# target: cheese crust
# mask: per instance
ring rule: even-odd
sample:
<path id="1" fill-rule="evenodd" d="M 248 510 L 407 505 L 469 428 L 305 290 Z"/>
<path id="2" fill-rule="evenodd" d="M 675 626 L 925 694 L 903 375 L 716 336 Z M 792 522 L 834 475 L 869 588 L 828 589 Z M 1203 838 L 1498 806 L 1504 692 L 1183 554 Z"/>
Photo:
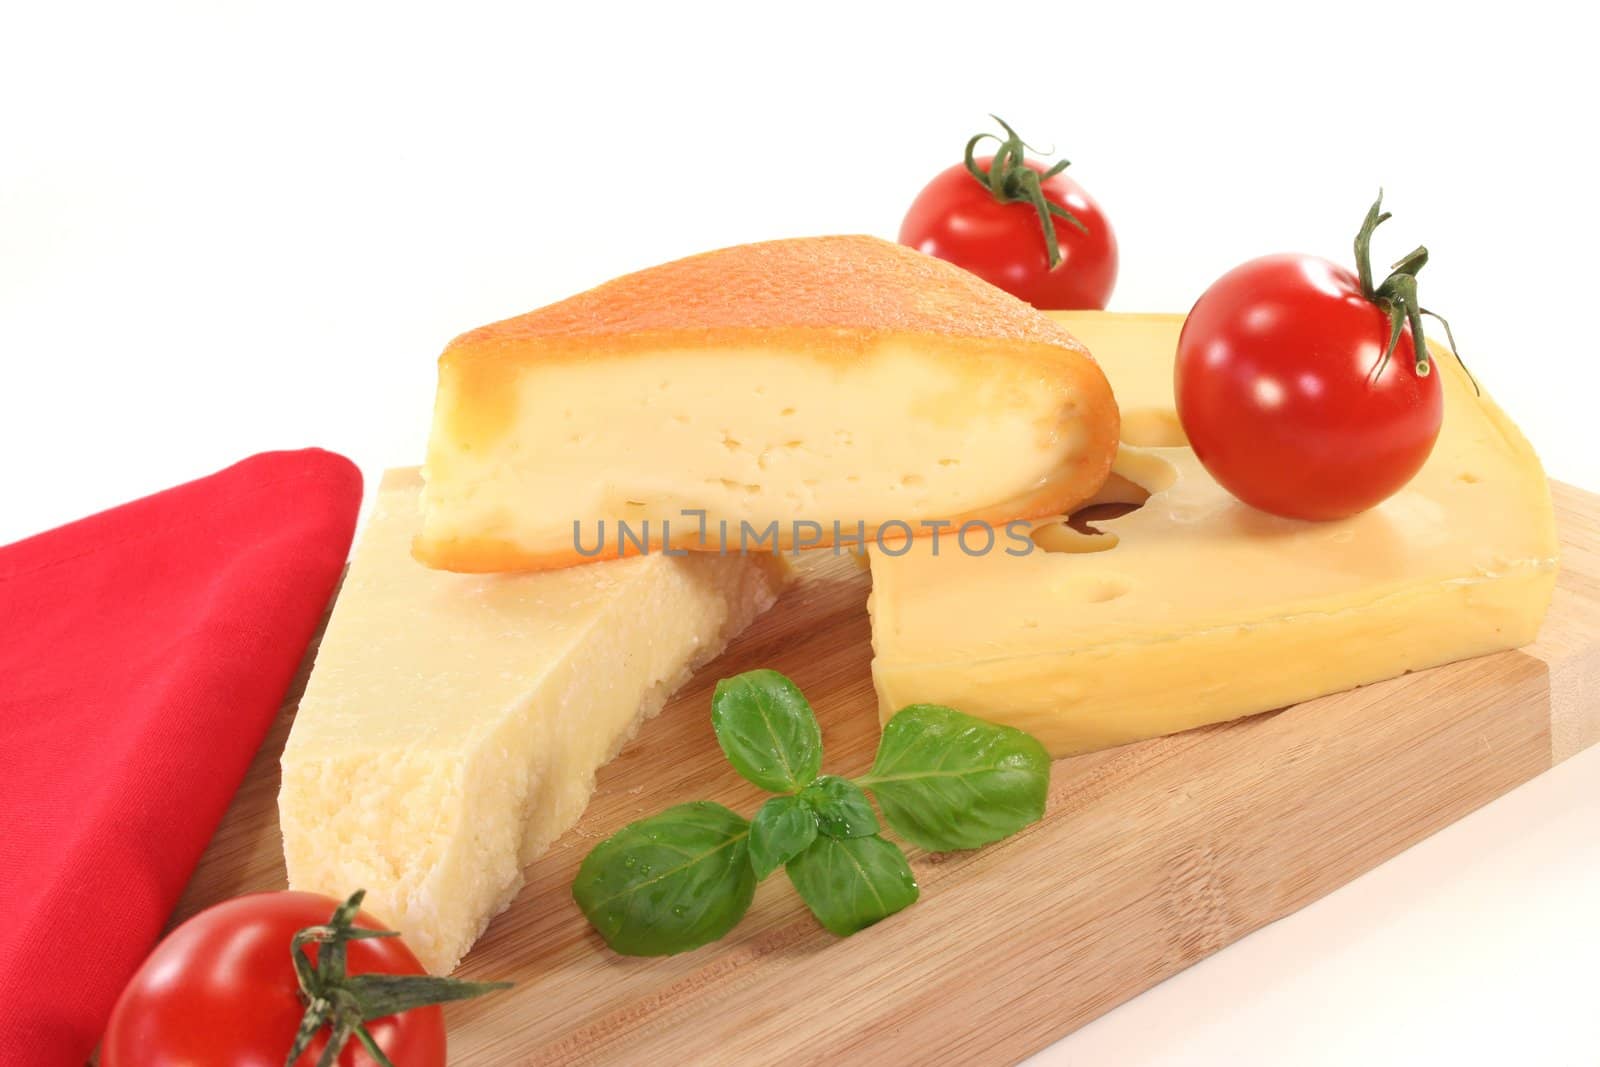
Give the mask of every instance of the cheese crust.
<path id="1" fill-rule="evenodd" d="M 836 523 L 871 538 L 883 522 L 1004 521 L 1060 513 L 1095 492 L 1114 458 L 1119 415 L 1107 381 L 1087 350 L 1051 319 L 957 267 L 870 236 L 780 240 L 719 250 L 631 274 L 541 310 L 469 332 L 451 343 L 439 361 L 439 389 L 425 475 L 423 524 L 412 550 L 428 566 L 459 571 L 539 570 L 592 561 L 580 545 L 600 542 L 598 523 L 630 522 L 637 536 L 609 547 L 604 559 L 659 549 L 719 550 L 726 545 L 683 518 L 685 512 L 703 513 L 706 525 L 779 522 L 778 546 L 833 544 Z M 796 522 L 817 522 L 821 534 L 794 533 Z"/>

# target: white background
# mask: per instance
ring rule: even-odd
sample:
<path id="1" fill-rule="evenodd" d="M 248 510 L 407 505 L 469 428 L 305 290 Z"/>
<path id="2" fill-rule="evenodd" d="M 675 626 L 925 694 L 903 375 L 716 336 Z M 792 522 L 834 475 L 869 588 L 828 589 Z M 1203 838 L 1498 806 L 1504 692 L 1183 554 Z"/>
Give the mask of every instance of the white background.
<path id="1" fill-rule="evenodd" d="M 524 4 L 413 15 L 400 6 L 195 3 L 8 5 L 0 29 L 0 543 L 219 467 L 256 450 L 318 444 L 351 454 L 368 473 L 421 458 L 435 355 L 455 332 L 557 299 L 628 269 L 732 242 L 837 231 L 893 235 L 909 199 L 997 111 L 1035 143 L 1057 145 L 1115 222 L 1124 259 L 1114 309 L 1181 310 L 1222 270 L 1261 252 L 1304 249 L 1340 258 L 1379 183 L 1393 212 L 1378 253 L 1393 258 L 1425 240 L 1435 256 L 1422 278 L 1426 301 L 1451 316 L 1468 364 L 1527 431 L 1555 476 L 1600 490 L 1600 451 L 1594 447 L 1593 249 L 1596 242 L 1595 63 L 1573 5 L 1404 5 L 1040 4 L 854 4 Z M 1594 1063 L 1599 1055 L 1594 976 L 1600 938 L 1600 755 L 1592 751 L 1328 898 L 1139 998 L 1055 1047 L 1042 1062 L 1084 1064 Z"/>

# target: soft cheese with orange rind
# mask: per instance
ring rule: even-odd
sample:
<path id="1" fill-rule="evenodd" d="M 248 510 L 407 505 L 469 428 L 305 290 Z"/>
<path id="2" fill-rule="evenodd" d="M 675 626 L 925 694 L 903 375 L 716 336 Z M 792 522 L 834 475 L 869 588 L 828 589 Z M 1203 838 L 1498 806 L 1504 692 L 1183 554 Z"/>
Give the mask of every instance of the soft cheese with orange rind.
<path id="1" fill-rule="evenodd" d="M 711 252 L 631 274 L 539 311 L 472 331 L 453 342 L 442 356 L 416 556 L 429 566 L 462 572 L 553 569 L 661 546 L 718 550 L 729 543 L 718 531 L 775 527 L 778 546 L 819 545 L 887 523 L 983 520 L 997 524 L 1069 509 L 1100 487 L 1116 450 L 1117 410 L 1104 376 L 1082 344 L 1041 313 L 955 266 L 874 237 L 830 237 L 774 241 Z M 633 539 L 616 537 L 618 521 L 629 524 Z"/>

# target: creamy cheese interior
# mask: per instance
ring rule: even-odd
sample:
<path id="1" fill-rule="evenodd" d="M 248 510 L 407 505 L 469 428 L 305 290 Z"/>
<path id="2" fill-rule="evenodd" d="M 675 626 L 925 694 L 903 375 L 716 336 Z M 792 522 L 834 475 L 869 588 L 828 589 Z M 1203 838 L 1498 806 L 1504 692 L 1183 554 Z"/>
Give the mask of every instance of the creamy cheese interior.
<path id="1" fill-rule="evenodd" d="M 1278 518 L 1241 504 L 1211 479 L 1184 441 L 1173 407 L 1172 366 L 1181 317 L 1070 313 L 1056 317 L 1091 348 L 1107 374 L 1123 412 L 1123 441 L 1111 488 L 1137 486 L 1142 508 L 1092 525 L 1104 536 L 1076 532 L 1058 521 L 1034 524 L 1038 550 L 1019 558 L 997 551 L 978 557 L 920 542 L 899 558 L 872 552 L 874 675 L 884 716 L 914 701 L 945 703 L 1033 731 L 1059 756 L 1261 711 L 1445 662 L 1531 642 L 1552 594 L 1557 543 L 1548 487 L 1537 459 L 1517 429 L 1486 396 L 1478 396 L 1449 354 L 1437 354 L 1447 402 L 1442 432 L 1430 460 L 1409 487 L 1376 508 L 1343 521 L 1311 523 Z"/>
<path id="2" fill-rule="evenodd" d="M 1067 394 L 1059 378 L 1023 360 L 999 355 L 929 355 L 906 343 L 885 344 L 859 357 L 757 349 L 738 352 L 659 352 L 614 361 L 537 362 L 514 374 L 476 364 L 442 376 L 438 412 L 428 460 L 424 533 L 433 540 L 494 537 L 533 552 L 566 552 L 574 544 L 574 521 L 592 543 L 597 519 L 670 520 L 674 544 L 699 531 L 682 513 L 703 510 L 707 523 L 787 524 L 797 517 L 854 524 L 948 518 L 1035 492 L 1086 446 L 1077 398 Z M 484 390 L 502 389 L 504 401 L 485 404 Z"/>

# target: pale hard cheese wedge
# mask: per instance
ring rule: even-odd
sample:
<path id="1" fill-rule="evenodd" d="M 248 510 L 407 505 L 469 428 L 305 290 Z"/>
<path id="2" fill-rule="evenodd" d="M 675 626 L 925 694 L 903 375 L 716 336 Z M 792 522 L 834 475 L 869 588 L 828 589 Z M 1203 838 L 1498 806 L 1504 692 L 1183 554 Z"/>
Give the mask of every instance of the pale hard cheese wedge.
<path id="1" fill-rule="evenodd" d="M 1032 540 L 1049 549 L 1007 556 L 1008 542 L 984 556 L 966 555 L 947 538 L 938 553 L 924 540 L 896 558 L 876 548 L 871 552 L 874 677 L 883 717 L 911 702 L 942 703 L 1032 732 L 1058 757 L 1256 713 L 1429 666 L 1526 644 L 1534 638 L 1553 591 L 1558 549 L 1549 490 L 1538 460 L 1520 432 L 1487 397 L 1477 395 L 1452 356 L 1436 352 L 1446 400 L 1443 428 L 1431 458 L 1410 486 L 1372 511 L 1330 524 L 1277 519 L 1240 504 L 1211 479 L 1185 444 L 1172 400 L 1173 360 L 1182 318 L 1086 313 L 1062 313 L 1058 319 L 1091 348 L 1110 378 L 1121 406 L 1124 441 L 1104 498 L 1144 504 L 1127 515 L 1093 523 L 1100 537 L 1057 523 L 1033 524 Z"/>
<path id="2" fill-rule="evenodd" d="M 446 974 L 522 885 L 522 870 L 578 819 L 593 789 L 595 773 L 690 674 L 775 601 L 787 570 L 772 556 L 654 555 L 541 575 L 467 576 L 429 570 L 410 557 L 420 479 L 414 470 L 388 474 L 333 611 L 283 756 L 279 811 L 290 886 L 340 897 L 365 887 L 367 910 L 399 931 L 429 970 Z"/>
<path id="3" fill-rule="evenodd" d="M 638 552 L 644 544 L 715 550 L 763 539 L 788 549 L 873 534 L 880 524 L 980 518 L 993 522 L 1051 514 L 1082 501 L 1102 483 L 1115 453 L 1117 410 L 1104 376 L 1080 343 L 1041 313 L 951 264 L 875 238 L 829 236 L 728 248 L 638 272 L 528 315 L 477 329 L 455 340 L 442 355 L 417 557 L 430 566 L 461 571 L 547 569 Z"/>

